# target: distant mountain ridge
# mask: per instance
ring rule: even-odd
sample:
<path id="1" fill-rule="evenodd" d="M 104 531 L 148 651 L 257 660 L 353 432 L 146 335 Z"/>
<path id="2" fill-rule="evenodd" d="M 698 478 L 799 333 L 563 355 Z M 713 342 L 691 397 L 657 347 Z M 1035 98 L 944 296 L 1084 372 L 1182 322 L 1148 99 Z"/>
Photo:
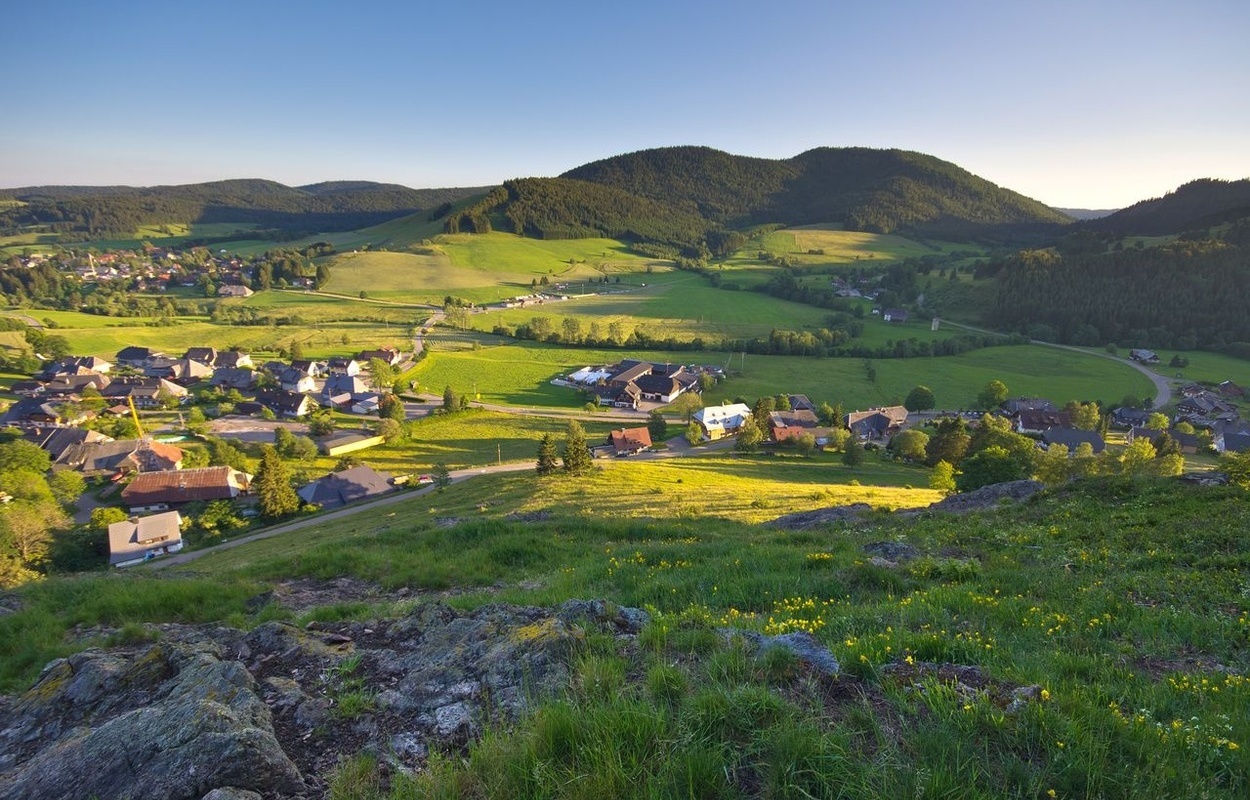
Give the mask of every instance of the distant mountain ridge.
<path id="1" fill-rule="evenodd" d="M 90 235 L 129 235 L 141 226 L 193 222 L 231 222 L 263 225 L 286 230 L 346 230 L 376 224 L 400 216 L 432 208 L 485 192 L 489 187 L 452 188 L 415 190 L 404 186 L 363 181 L 336 181 L 293 187 L 265 179 L 237 179 L 196 184 L 144 187 L 43 186 L 1 190 L 0 198 L 19 200 L 25 204 L 0 213 L 0 228 L 13 229 L 21 226 L 43 224 L 58 232 L 78 232 Z"/>
<path id="2" fill-rule="evenodd" d="M 1099 219 L 1115 213 L 1120 209 L 1094 209 L 1072 208 L 1058 208 L 1054 209 L 1078 221 L 1085 220 Z"/>
<path id="3" fill-rule="evenodd" d="M 1199 179 L 1185 184 L 1162 197 L 1144 200 L 1103 218 L 1082 223 L 1083 227 L 1102 232 L 1123 235 L 1157 236 L 1177 234 L 1250 218 L 1250 179 L 1231 181 L 1212 179 Z"/>

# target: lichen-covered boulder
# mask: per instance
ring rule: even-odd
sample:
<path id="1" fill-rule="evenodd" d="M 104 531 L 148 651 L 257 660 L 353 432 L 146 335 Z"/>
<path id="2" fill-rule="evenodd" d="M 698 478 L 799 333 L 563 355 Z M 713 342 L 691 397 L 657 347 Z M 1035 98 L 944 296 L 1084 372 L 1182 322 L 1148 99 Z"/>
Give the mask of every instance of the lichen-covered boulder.
<path id="1" fill-rule="evenodd" d="M 0 800 L 35 798 L 144 798 L 150 800 L 197 800 L 218 788 L 257 792 L 267 797 L 301 794 L 306 789 L 301 775 L 275 739 L 269 710 L 257 694 L 255 680 L 238 662 L 223 661 L 214 647 L 158 644 L 130 658 L 91 650 L 51 664 L 31 689 L 17 699 L 0 724 L 0 748 L 14 759 L 0 776 Z"/>

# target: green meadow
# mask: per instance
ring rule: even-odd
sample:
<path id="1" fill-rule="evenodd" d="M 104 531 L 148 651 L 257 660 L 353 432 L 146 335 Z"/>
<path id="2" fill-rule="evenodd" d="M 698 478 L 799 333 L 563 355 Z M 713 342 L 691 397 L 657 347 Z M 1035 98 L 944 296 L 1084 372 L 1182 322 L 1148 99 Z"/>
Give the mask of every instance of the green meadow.
<path id="1" fill-rule="evenodd" d="M 435 235 L 430 242 L 401 251 L 378 251 L 342 252 L 330 258 L 331 278 L 324 290 L 346 294 L 366 292 L 369 296 L 438 304 L 449 294 L 479 303 L 493 302 L 531 292 L 531 283 L 546 278 L 550 283 L 598 280 L 645 273 L 649 269 L 669 269 L 667 263 L 631 254 L 623 244 L 609 239 L 537 240 L 501 233 L 482 235 Z"/>
<path id="2" fill-rule="evenodd" d="M 73 312 L 34 310 L 33 315 L 39 320 L 49 319 L 56 323 L 55 334 L 65 337 L 74 353 L 112 359 L 121 348 L 132 345 L 152 347 L 177 356 L 192 346 L 212 346 L 222 349 L 240 349 L 250 352 L 273 352 L 279 348 L 288 349 L 297 341 L 303 346 L 307 356 L 318 358 L 352 353 L 367 348 L 394 346 L 411 349 L 408 329 L 415 321 L 414 312 L 393 311 L 395 322 L 311 321 L 303 325 L 261 326 L 236 326 L 215 324 L 204 318 L 175 318 L 167 323 L 141 318 L 109 317 Z M 368 308 L 371 318 L 388 313 Z M 342 318 L 341 300 L 338 308 L 331 316 Z"/>
<path id="3" fill-rule="evenodd" d="M 582 402 L 573 390 L 550 385 L 550 379 L 588 365 L 614 363 L 625 357 L 673 363 L 691 363 L 727 367 L 731 377 L 705 395 L 708 404 L 741 397 L 750 399 L 785 392 L 806 394 L 817 401 L 841 402 L 849 409 L 901 402 L 915 385 L 925 385 L 934 390 L 939 409 L 973 408 L 977 392 L 990 380 L 1003 380 L 1013 395 L 1042 396 L 1061 404 L 1072 399 L 1118 402 L 1127 395 L 1152 396 L 1151 382 L 1130 367 L 1083 354 L 1032 345 L 987 348 L 955 356 L 935 358 L 879 359 L 870 362 L 877 375 L 871 382 L 863 360 L 731 354 L 706 351 L 666 353 L 567 348 L 547 344 L 505 341 L 475 350 L 433 351 L 414 373 L 423 391 L 438 392 L 448 385 L 463 393 L 475 387 L 485 402 L 524 406 L 572 407 Z"/>

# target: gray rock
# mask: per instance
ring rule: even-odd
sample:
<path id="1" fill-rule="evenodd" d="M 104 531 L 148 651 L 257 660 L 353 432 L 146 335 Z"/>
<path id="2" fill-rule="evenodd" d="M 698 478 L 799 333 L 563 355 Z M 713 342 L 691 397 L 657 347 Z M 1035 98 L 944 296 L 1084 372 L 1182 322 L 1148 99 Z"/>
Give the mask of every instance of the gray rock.
<path id="1" fill-rule="evenodd" d="M 902 562 L 916 558 L 920 552 L 913 546 L 904 542 L 881 541 L 864 545 L 862 549 L 866 554 L 879 557 L 894 562 Z"/>
<path id="2" fill-rule="evenodd" d="M 261 794 L 248 790 L 240 789 L 233 787 L 225 787 L 212 790 L 200 800 L 262 800 Z"/>
<path id="3" fill-rule="evenodd" d="M 473 720 L 473 713 L 470 707 L 464 703 L 455 703 L 435 710 L 434 714 L 435 732 L 440 738 L 453 742 L 461 743 L 466 742 L 476 735 L 477 727 Z"/>
<path id="4" fill-rule="evenodd" d="M 790 530 L 804 530 L 812 528 L 858 521 L 865 515 L 872 512 L 873 508 L 869 505 L 864 503 L 855 503 L 850 505 L 834 507 L 790 514 L 779 517 L 768 523 L 769 526 Z"/>
<path id="5" fill-rule="evenodd" d="M 294 718 L 295 724 L 307 730 L 315 729 L 325 724 L 330 719 L 330 702 L 324 698 L 309 698 L 299 704 L 295 711 Z"/>
<path id="6" fill-rule="evenodd" d="M 834 677 L 840 674 L 840 664 L 831 651 L 820 643 L 814 636 L 804 631 L 797 631 L 774 636 L 770 636 L 753 631 L 725 628 L 718 631 L 725 640 L 741 639 L 746 642 L 758 655 L 762 655 L 770 650 L 778 648 L 790 651 L 801 661 L 817 672 L 829 677 Z"/>
<path id="7" fill-rule="evenodd" d="M 237 662 L 223 662 L 211 650 L 157 645 L 128 660 L 99 653 L 82 653 L 56 666 L 20 698 L 0 742 L 6 750 L 33 730 L 42 732 L 36 743 L 26 743 L 18 768 L 0 777 L 0 800 L 37 797 L 78 798 L 200 798 L 213 789 L 228 787 L 274 796 L 302 793 L 306 788 L 299 772 L 275 740 L 269 711 L 259 697 L 253 677 Z"/>
<path id="8" fill-rule="evenodd" d="M 1021 480 L 989 485 L 969 492 L 952 495 L 923 509 L 910 509 L 911 512 L 928 511 L 938 511 L 950 513 L 966 513 L 975 511 L 992 509 L 1006 502 L 1022 502 L 1044 490 L 1046 486 L 1040 482 L 1031 480 Z"/>
<path id="9" fill-rule="evenodd" d="M 1042 687 L 1039 685 L 1029 685 L 1016 688 L 1010 692 L 1010 701 L 1006 710 L 1010 713 L 1017 713 L 1022 710 L 1031 702 L 1040 702 Z"/>

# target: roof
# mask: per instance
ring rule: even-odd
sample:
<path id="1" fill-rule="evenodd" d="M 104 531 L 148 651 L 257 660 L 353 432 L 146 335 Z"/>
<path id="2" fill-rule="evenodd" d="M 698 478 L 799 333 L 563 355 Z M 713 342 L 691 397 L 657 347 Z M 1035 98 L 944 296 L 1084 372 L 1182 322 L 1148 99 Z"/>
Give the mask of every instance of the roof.
<path id="1" fill-rule="evenodd" d="M 136 346 L 128 346 L 119 351 L 117 355 L 117 360 L 122 361 L 143 361 L 154 357 L 163 356 L 164 354 L 151 348 Z"/>
<path id="2" fill-rule="evenodd" d="M 362 465 L 328 475 L 324 478 L 316 480 L 300 488 L 297 493 L 304 502 L 317 504 L 325 508 L 334 508 L 388 492 L 393 488 L 391 475 Z"/>
<path id="3" fill-rule="evenodd" d="M 776 428 L 789 427 L 811 428 L 818 427 L 819 419 L 813 411 L 805 410 L 777 411 L 770 412 L 769 417 L 770 427 Z"/>
<path id="4" fill-rule="evenodd" d="M 1041 398 L 1034 398 L 1022 397 L 1020 398 L 1014 398 L 1004 401 L 1001 407 L 1010 415 L 1015 415 L 1027 410 L 1053 411 L 1058 409 L 1051 401 Z"/>
<path id="5" fill-rule="evenodd" d="M 336 374 L 327 378 L 323 388 L 322 395 L 329 396 L 345 393 L 350 394 L 362 394 L 369 391 L 369 386 L 365 381 L 356 376 L 350 376 L 343 374 Z"/>
<path id="6" fill-rule="evenodd" d="M 1018 419 L 1018 425 L 1023 430 L 1042 431 L 1053 428 L 1072 428 L 1071 415 L 1065 411 L 1059 411 L 1035 409 L 1026 409 L 1019 412 Z"/>
<path id="7" fill-rule="evenodd" d="M 237 367 L 240 361 L 247 363 L 251 363 L 250 355 L 239 351 L 222 351 L 217 354 L 214 364 L 217 367 Z"/>
<path id="8" fill-rule="evenodd" d="M 147 440 L 128 439 L 113 441 L 86 441 L 66 447 L 56 462 L 58 467 L 76 469 L 86 473 L 95 473 L 121 471 L 154 472 L 165 470 L 176 470 L 183 460 L 183 451 L 173 445 Z"/>
<path id="9" fill-rule="evenodd" d="M 266 389 L 257 393 L 256 398 L 257 402 L 279 413 L 298 413 L 305 408 L 309 398 L 302 393 L 279 389 Z"/>
<path id="10" fill-rule="evenodd" d="M 215 362 L 218 356 L 218 351 L 213 347 L 189 347 L 184 354 L 182 358 L 201 362 L 207 364 L 211 364 Z"/>
<path id="11" fill-rule="evenodd" d="M 110 564 L 129 561 L 142 556 L 155 547 L 162 547 L 181 541 L 181 516 L 176 510 L 143 517 L 133 517 L 127 520 L 110 524 L 108 529 L 110 557 Z"/>
<path id="12" fill-rule="evenodd" d="M 1224 451 L 1229 452 L 1238 453 L 1250 451 L 1250 432 L 1236 432 L 1234 433 L 1225 433 L 1223 438 L 1224 440 Z"/>
<path id="13" fill-rule="evenodd" d="M 747 405 L 739 403 L 709 406 L 699 410 L 693 415 L 696 420 L 706 428 L 739 427 L 751 416 L 751 409 Z"/>
<path id="14" fill-rule="evenodd" d="M 904 406 L 891 406 L 868 409 L 868 411 L 855 411 L 846 415 L 846 424 L 849 429 L 866 424 L 875 429 L 882 432 L 891 427 L 902 425 L 907 421 L 908 411 Z"/>
<path id="15" fill-rule="evenodd" d="M 373 358 L 378 358 L 392 365 L 397 364 L 401 357 L 399 351 L 393 348 L 380 348 L 372 350 L 364 350 L 357 354 L 356 360 L 362 362 L 366 362 Z"/>
<path id="16" fill-rule="evenodd" d="M 53 461 L 58 460 L 66 450 L 72 446 L 86 443 L 103 442 L 110 441 L 110 437 L 96 431 L 79 428 L 37 428 L 26 432 L 25 437 L 49 453 Z"/>
<path id="17" fill-rule="evenodd" d="M 633 450 L 645 449 L 652 446 L 652 441 L 648 427 L 636 427 L 634 428 L 624 428 L 612 431 L 609 436 L 612 446 L 619 452 Z"/>
<path id="18" fill-rule="evenodd" d="M 805 410 L 816 411 L 816 406 L 805 394 L 792 394 L 787 396 L 788 401 L 792 410 Z"/>
<path id="19" fill-rule="evenodd" d="M 22 398 L 9 407 L 4 416 L 5 422 L 19 422 L 26 419 L 37 419 L 56 420 L 60 419 L 60 410 L 54 404 L 31 398 Z"/>
<path id="20" fill-rule="evenodd" d="M 245 491 L 250 484 L 251 476 L 227 466 L 218 466 L 194 469 L 151 472 L 138 474 L 121 493 L 123 501 L 129 506 L 138 506 L 162 503 L 177 504 L 200 500 L 232 499 Z"/>
<path id="21" fill-rule="evenodd" d="M 1101 453 L 1105 448 L 1105 442 L 1097 432 L 1075 429 L 1055 427 L 1043 432 L 1042 439 L 1047 445 L 1058 444 L 1064 444 L 1070 451 L 1074 451 L 1079 444 L 1088 443 L 1092 446 L 1094 454 Z"/>
<path id="22" fill-rule="evenodd" d="M 668 395 L 678 393 L 684 388 L 681 382 L 671 375 L 648 374 L 635 378 L 635 383 L 641 391 L 647 393 Z"/>
<path id="23" fill-rule="evenodd" d="M 613 383 L 628 383 L 651 373 L 653 369 L 652 365 L 648 362 L 642 362 L 622 361 L 621 366 L 625 368 L 613 375 L 609 380 Z"/>
<path id="24" fill-rule="evenodd" d="M 245 388 L 251 385 L 256 378 L 256 373 L 252 370 L 244 368 L 224 367 L 214 371 L 210 383 L 215 386 L 227 386 L 237 388 Z"/>

